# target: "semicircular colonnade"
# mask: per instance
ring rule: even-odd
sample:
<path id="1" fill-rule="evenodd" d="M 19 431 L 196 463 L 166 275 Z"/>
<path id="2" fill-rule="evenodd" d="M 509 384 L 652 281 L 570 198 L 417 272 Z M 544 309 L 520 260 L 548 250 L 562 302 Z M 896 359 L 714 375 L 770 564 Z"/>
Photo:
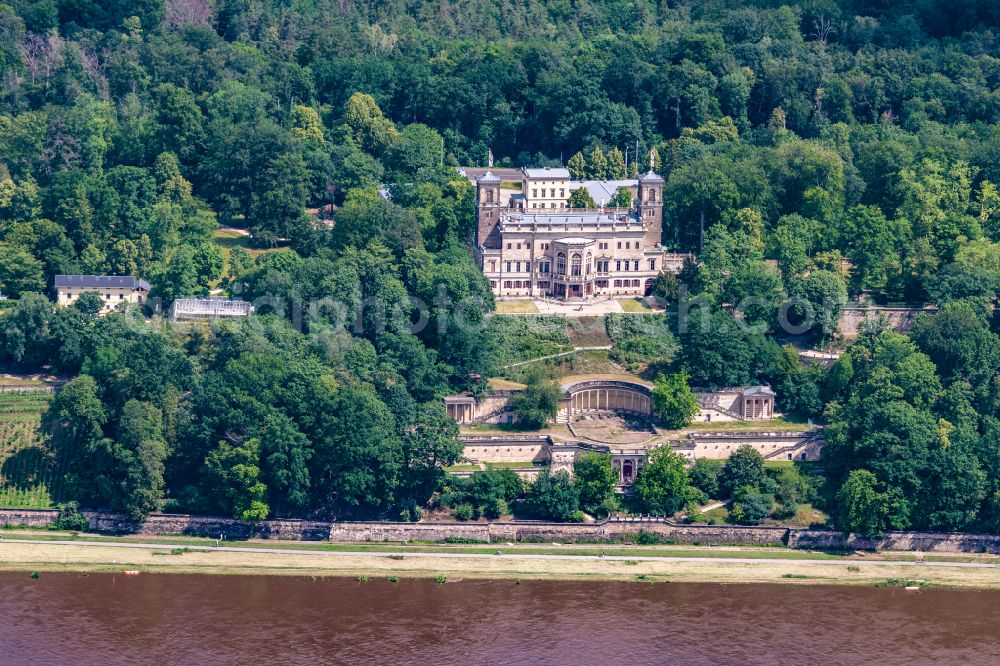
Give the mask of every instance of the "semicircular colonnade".
<path id="1" fill-rule="evenodd" d="M 603 380 L 598 379 L 574 382 L 563 386 L 563 401 L 568 420 L 572 422 L 574 415 L 582 413 L 604 411 L 620 412 L 648 416 L 652 414 L 652 393 L 650 387 L 642 383 L 619 380 Z"/>

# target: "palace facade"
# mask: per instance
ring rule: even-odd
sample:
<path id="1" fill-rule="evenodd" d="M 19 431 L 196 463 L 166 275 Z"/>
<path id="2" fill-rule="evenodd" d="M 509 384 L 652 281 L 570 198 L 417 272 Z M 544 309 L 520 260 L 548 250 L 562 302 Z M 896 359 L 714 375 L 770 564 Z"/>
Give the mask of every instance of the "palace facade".
<path id="1" fill-rule="evenodd" d="M 676 272 L 682 267 L 685 256 L 666 252 L 661 244 L 664 178 L 653 172 L 652 168 L 634 181 L 571 181 L 568 170 L 559 168 L 520 169 L 521 191 L 512 195 L 501 192 L 501 179 L 488 170 L 476 179 L 477 216 L 475 247 L 477 260 L 497 297 L 550 297 L 575 300 L 603 296 L 641 296 L 650 294 L 656 275 L 665 270 Z M 595 209 L 574 209 L 567 207 L 570 193 L 585 186 L 591 194 L 608 194 L 609 198 L 600 197 L 600 206 Z M 626 187 L 633 195 L 634 205 L 627 209 L 607 208 L 604 204 L 619 187 Z"/>

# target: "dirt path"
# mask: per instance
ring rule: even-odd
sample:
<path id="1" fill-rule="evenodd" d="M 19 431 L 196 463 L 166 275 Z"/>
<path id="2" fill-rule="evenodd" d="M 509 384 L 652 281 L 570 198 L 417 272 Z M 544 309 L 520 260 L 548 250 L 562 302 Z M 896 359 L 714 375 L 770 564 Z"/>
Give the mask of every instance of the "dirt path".
<path id="1" fill-rule="evenodd" d="M 218 574 L 335 575 L 393 575 L 423 577 L 442 575 L 450 577 L 589 579 L 742 583 L 765 582 L 872 585 L 889 581 L 923 581 L 935 585 L 1000 589 L 1000 565 L 994 563 L 852 559 L 781 559 L 775 558 L 619 555 L 610 556 L 530 553 L 517 551 L 491 555 L 464 553 L 397 551 L 308 551 L 277 547 L 200 546 L 163 543 L 5 539 L 0 542 L 0 569 L 24 570 L 182 572 L 200 572 Z"/>

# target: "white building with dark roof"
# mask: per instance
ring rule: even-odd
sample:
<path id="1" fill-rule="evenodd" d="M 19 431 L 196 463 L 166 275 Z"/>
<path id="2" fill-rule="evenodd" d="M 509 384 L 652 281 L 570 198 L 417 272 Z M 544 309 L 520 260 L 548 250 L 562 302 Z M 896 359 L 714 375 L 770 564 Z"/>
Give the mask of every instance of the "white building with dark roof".
<path id="1" fill-rule="evenodd" d="M 151 285 L 144 280 L 130 276 L 66 275 L 55 275 L 54 284 L 57 294 L 57 304 L 68 307 L 84 293 L 97 293 L 104 302 L 102 312 L 112 312 L 119 303 L 125 302 L 142 306 L 148 297 Z"/>

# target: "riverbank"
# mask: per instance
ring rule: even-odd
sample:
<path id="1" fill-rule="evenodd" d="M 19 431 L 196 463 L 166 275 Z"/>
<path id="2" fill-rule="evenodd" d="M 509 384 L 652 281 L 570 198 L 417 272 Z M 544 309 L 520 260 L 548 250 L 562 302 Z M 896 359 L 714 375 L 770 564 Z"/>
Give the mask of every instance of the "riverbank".
<path id="1" fill-rule="evenodd" d="M 0 570 L 52 572 L 116 572 L 266 575 L 384 579 L 395 578 L 496 579 L 523 579 L 725 583 L 789 583 L 829 585 L 929 585 L 937 587 L 1000 589 L 1000 562 L 994 557 L 938 557 L 922 562 L 893 554 L 882 557 L 749 548 L 713 549 L 657 547 L 608 548 L 602 557 L 600 550 L 515 545 L 486 549 L 463 546 L 389 545 L 365 550 L 361 544 L 329 544 L 313 547 L 287 547 L 272 543 L 205 545 L 184 539 L 82 539 L 56 540 L 9 533 L 0 543 Z"/>

